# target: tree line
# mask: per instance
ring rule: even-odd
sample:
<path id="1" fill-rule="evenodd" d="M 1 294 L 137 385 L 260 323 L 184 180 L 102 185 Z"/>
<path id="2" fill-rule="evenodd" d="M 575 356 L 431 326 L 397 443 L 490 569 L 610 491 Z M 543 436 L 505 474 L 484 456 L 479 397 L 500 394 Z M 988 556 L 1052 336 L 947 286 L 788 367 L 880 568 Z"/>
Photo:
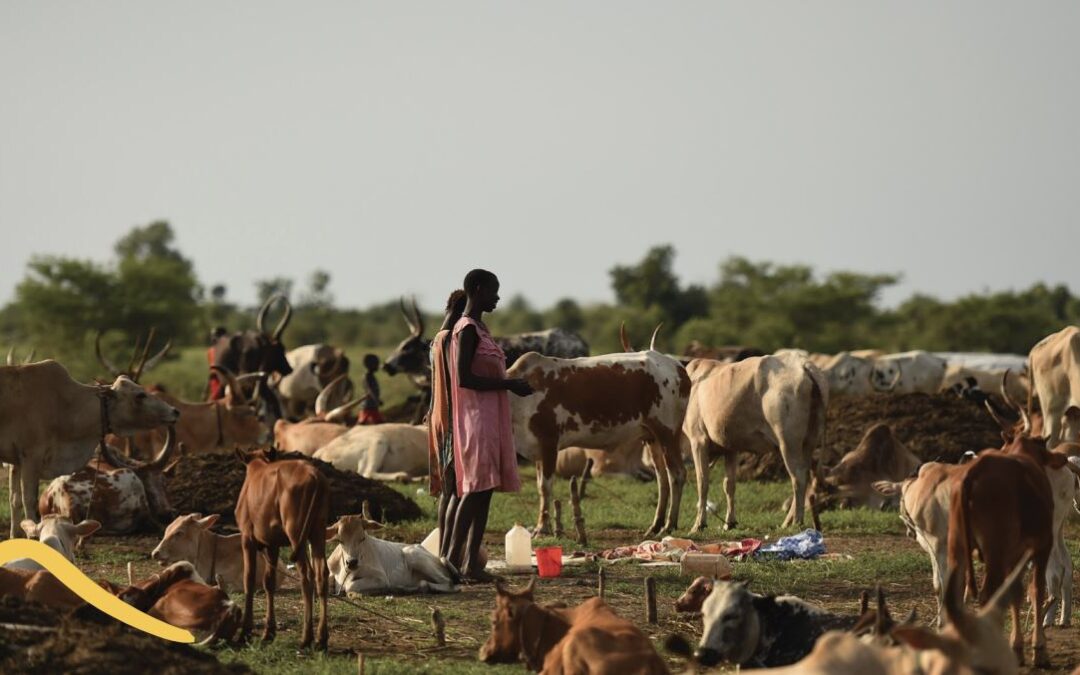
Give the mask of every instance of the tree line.
<path id="1" fill-rule="evenodd" d="M 708 286 L 682 283 L 675 270 L 675 248 L 665 245 L 649 249 L 638 263 L 614 266 L 609 272 L 616 303 L 583 304 L 567 297 L 544 309 L 535 307 L 522 295 L 513 296 L 489 319 L 493 332 L 504 334 L 560 327 L 581 333 L 596 354 L 619 350 L 618 327 L 624 320 L 635 344 L 642 346 L 656 324 L 663 322 L 657 348 L 678 353 L 693 339 L 709 345 L 747 345 L 770 351 L 787 346 L 823 352 L 872 347 L 893 351 L 913 349 L 1026 353 L 1037 340 L 1069 323 L 1080 323 L 1080 299 L 1065 286 L 1037 283 L 1026 289 L 970 294 L 949 302 L 918 293 L 892 309 L 881 306 L 881 291 L 900 282 L 897 274 L 866 274 L 848 271 L 819 274 L 807 265 L 782 265 L 732 256 L 720 262 L 716 281 Z M 105 345 L 119 350 L 152 327 L 179 346 L 205 345 L 211 328 L 222 325 L 231 331 L 253 327 L 257 307 L 245 307 L 231 301 L 224 284 L 206 285 L 196 276 L 192 262 L 176 247 L 174 231 L 168 222 L 160 221 L 133 228 L 115 244 L 113 260 L 99 262 L 49 255 L 33 256 L 11 302 L 0 311 L 0 333 L 5 345 L 33 346 L 40 357 L 56 357 L 87 378 L 98 370 L 93 362 L 93 341 L 98 330 L 105 329 Z M 283 276 L 254 281 L 260 301 L 277 292 L 288 296 L 296 309 L 285 339 L 289 346 L 318 342 L 388 351 L 408 333 L 395 298 L 364 309 L 336 307 L 331 289 L 332 277 L 326 270 L 314 270 L 301 286 Z M 442 318 L 437 310 L 426 314 L 429 335 Z"/>

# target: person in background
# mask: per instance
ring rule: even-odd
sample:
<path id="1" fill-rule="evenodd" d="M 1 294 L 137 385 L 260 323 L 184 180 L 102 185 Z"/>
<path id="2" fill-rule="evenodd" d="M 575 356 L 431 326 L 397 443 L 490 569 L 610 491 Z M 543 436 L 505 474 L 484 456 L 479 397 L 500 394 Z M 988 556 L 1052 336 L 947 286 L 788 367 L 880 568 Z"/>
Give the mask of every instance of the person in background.
<path id="1" fill-rule="evenodd" d="M 381 424 L 384 420 L 379 409 L 381 405 L 380 388 L 375 374 L 380 366 L 380 359 L 374 354 L 366 354 L 363 359 L 363 363 L 366 370 L 364 381 L 365 400 L 361 403 L 357 423 L 361 425 Z"/>
<path id="2" fill-rule="evenodd" d="M 428 416 L 429 446 L 429 494 L 439 497 L 437 523 L 440 533 L 440 557 L 446 558 L 449 551 L 452 525 L 454 521 L 458 503 L 453 460 L 451 388 L 450 366 L 447 358 L 452 329 L 464 311 L 466 300 L 465 292 L 459 289 L 452 292 L 447 301 L 444 320 L 439 330 L 432 339 L 430 351 L 431 369 L 431 404 Z"/>
<path id="3" fill-rule="evenodd" d="M 206 386 L 204 390 L 204 400 L 216 400 L 224 397 L 224 387 L 222 383 L 218 378 L 217 373 L 210 369 Z M 211 366 L 215 363 L 216 345 L 220 338 L 226 335 L 227 331 L 224 327 L 218 326 L 211 331 L 207 353 L 208 365 Z"/>
<path id="4" fill-rule="evenodd" d="M 493 492 L 497 490 L 512 492 L 521 489 L 512 432 L 510 404 L 507 391 L 523 397 L 534 392 L 525 379 L 507 379 L 505 356 L 482 321 L 484 313 L 495 310 L 499 299 L 499 281 L 493 272 L 476 268 L 466 275 L 463 286 L 467 297 L 464 313 L 454 326 L 450 346 L 450 356 L 453 462 L 459 503 L 455 514 L 448 559 L 469 581 L 490 582 L 498 578 L 485 571 L 480 552 Z"/>

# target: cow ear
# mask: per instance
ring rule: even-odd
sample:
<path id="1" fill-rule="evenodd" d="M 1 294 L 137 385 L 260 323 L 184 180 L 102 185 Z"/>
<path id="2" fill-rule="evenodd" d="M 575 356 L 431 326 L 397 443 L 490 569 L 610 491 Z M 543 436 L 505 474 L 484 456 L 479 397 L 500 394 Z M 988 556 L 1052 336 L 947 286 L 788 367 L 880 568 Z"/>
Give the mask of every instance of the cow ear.
<path id="1" fill-rule="evenodd" d="M 947 655 L 952 655 L 955 651 L 955 645 L 949 638 L 922 627 L 910 627 L 900 626 L 895 628 L 890 632 L 891 636 L 902 644 L 906 644 L 916 649 L 923 650 L 937 650 Z"/>
<path id="2" fill-rule="evenodd" d="M 365 530 L 380 530 L 384 528 L 384 525 L 380 522 L 364 518 L 363 522 Z"/>
<path id="3" fill-rule="evenodd" d="M 340 520 L 332 525 L 326 528 L 326 541 L 328 542 L 336 540 L 339 534 L 340 524 Z"/>
<path id="4" fill-rule="evenodd" d="M 101 523 L 96 520 L 84 520 L 74 526 L 74 532 L 79 538 L 84 538 L 89 536 L 101 528 Z"/>
<path id="5" fill-rule="evenodd" d="M 24 519 L 19 525 L 28 538 L 37 540 L 39 532 L 39 525 L 31 519 Z"/>
<path id="6" fill-rule="evenodd" d="M 211 514 L 203 518 L 196 517 L 196 523 L 204 529 L 210 529 L 217 523 L 220 518 L 220 514 Z"/>

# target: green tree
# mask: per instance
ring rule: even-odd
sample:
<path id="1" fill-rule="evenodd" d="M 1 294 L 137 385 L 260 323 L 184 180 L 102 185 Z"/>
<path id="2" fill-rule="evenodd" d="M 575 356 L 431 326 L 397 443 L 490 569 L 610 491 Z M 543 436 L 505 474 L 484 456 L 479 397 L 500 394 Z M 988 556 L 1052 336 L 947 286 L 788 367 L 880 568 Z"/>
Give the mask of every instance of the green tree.
<path id="1" fill-rule="evenodd" d="M 684 289 L 673 271 L 674 249 L 671 245 L 652 247 L 638 264 L 626 266 L 617 265 L 610 270 L 611 283 L 619 304 L 645 310 L 655 307 L 659 308 L 670 328 L 674 329 L 693 317 L 705 315 L 709 306 L 705 288 L 692 285 Z"/>

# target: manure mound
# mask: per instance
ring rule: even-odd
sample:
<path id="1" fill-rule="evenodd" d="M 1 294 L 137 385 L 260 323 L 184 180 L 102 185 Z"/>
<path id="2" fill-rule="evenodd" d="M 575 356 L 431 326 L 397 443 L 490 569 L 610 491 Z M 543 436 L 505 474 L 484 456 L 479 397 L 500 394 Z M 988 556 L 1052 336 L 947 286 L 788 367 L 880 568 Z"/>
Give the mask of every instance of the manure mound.
<path id="1" fill-rule="evenodd" d="M 167 478 L 167 490 L 174 508 L 180 513 L 219 513 L 225 523 L 235 523 L 234 509 L 245 477 L 245 465 L 232 453 L 211 453 L 187 457 L 177 465 L 174 475 Z M 303 458 L 317 466 L 330 483 L 329 519 L 331 523 L 342 515 L 360 514 L 364 500 L 370 502 L 372 516 L 385 522 L 395 522 L 419 518 L 423 514 L 416 503 L 380 482 L 365 478 L 356 473 L 340 471 L 328 463 L 296 453 L 280 453 L 281 458 Z"/>

